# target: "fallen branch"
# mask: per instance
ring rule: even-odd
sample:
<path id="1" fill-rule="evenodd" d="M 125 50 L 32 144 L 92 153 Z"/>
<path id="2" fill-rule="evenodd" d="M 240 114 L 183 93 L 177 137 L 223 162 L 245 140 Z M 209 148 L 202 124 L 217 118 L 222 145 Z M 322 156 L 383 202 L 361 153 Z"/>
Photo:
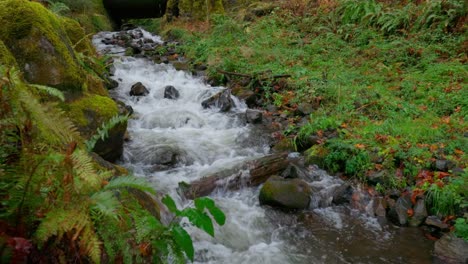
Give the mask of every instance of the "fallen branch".
<path id="1" fill-rule="evenodd" d="M 289 163 L 287 157 L 287 153 L 277 153 L 246 162 L 233 169 L 226 171 L 221 171 L 195 181 L 186 186 L 182 187 L 182 191 L 185 197 L 191 199 L 208 195 L 218 188 L 237 189 L 243 186 L 257 186 L 265 182 L 271 175 L 278 175 L 285 170 Z"/>

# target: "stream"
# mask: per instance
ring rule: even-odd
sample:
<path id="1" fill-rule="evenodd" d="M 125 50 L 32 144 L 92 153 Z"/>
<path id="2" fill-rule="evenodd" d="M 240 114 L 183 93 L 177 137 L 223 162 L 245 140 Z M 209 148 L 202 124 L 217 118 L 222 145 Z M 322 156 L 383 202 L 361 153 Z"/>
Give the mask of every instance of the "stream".
<path id="1" fill-rule="evenodd" d="M 130 140 L 126 143 L 121 164 L 137 176 L 145 177 L 159 193 L 169 193 L 180 207 L 191 205 L 191 201 L 182 199 L 177 192 L 179 182 L 191 182 L 202 177 L 248 160 L 267 155 L 270 150 L 259 133 L 254 133 L 254 125 L 246 124 L 243 116 L 247 108 L 246 104 L 233 96 L 235 107 L 225 114 L 214 108 L 203 109 L 201 102 L 225 88 L 208 86 L 203 80 L 189 73 L 177 70 L 170 64 L 157 64 L 147 59 L 123 56 L 125 49 L 119 46 L 103 43 L 104 38 L 112 38 L 114 32 L 100 32 L 92 41 L 100 53 L 113 54 L 115 71 L 113 78 L 120 85 L 111 91 L 112 96 L 133 108 L 134 114 L 128 125 Z M 313 166 L 305 168 L 311 175 L 310 184 L 321 190 L 318 196 L 312 197 L 314 202 L 310 209 L 302 212 L 288 213 L 265 206 L 260 206 L 258 199 L 260 187 L 245 187 L 238 190 L 218 190 L 209 195 L 225 213 L 227 218 L 225 226 L 215 226 L 215 238 L 195 228 L 187 228 L 194 241 L 196 263 L 266 263 L 270 264 L 307 263 L 432 263 L 431 251 L 434 243 L 425 239 L 419 228 L 400 228 L 380 223 L 377 219 L 346 205 L 332 205 L 327 202 L 333 194 L 332 186 L 340 180 Z M 149 91 L 149 95 L 138 97 L 129 95 L 130 87 L 140 81 Z M 164 99 L 164 88 L 169 85 L 174 86 L 181 95 L 178 99 Z M 150 43 L 163 43 L 160 38 L 141 30 L 141 40 Z M 177 166 L 170 166 L 161 161 L 162 157 L 174 162 Z"/>

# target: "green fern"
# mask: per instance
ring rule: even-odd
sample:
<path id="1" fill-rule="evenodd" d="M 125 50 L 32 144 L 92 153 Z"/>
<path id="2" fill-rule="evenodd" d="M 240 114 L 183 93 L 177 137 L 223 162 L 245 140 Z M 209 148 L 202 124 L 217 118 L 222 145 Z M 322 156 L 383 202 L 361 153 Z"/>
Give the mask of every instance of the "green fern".
<path id="1" fill-rule="evenodd" d="M 55 88 L 47 86 L 34 84 L 31 84 L 28 86 L 36 88 L 37 90 L 46 94 L 49 95 L 53 96 L 59 99 L 63 102 L 65 101 L 65 97 L 63 92 Z"/>
<path id="2" fill-rule="evenodd" d="M 107 137 L 110 130 L 119 124 L 127 122 L 129 117 L 127 115 L 123 116 L 119 115 L 116 115 L 106 122 L 102 124 L 100 128 L 98 128 L 96 132 L 90 139 L 85 142 L 86 147 L 89 152 L 93 151 L 94 148 L 96 144 L 99 140 L 103 140 Z"/>
<path id="3" fill-rule="evenodd" d="M 109 190 L 127 188 L 131 188 L 146 192 L 148 192 L 152 194 L 155 194 L 155 190 L 150 186 L 149 187 L 147 181 L 142 178 L 135 177 L 131 176 L 120 176 L 111 180 L 104 188 L 104 190 Z"/>

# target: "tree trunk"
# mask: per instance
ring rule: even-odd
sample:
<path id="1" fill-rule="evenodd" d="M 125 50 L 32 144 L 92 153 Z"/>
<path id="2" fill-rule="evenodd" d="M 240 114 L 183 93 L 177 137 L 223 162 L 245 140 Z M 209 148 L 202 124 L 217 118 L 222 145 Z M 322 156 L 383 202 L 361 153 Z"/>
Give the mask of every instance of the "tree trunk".
<path id="1" fill-rule="evenodd" d="M 190 185 L 182 187 L 182 191 L 185 197 L 191 199 L 208 195 L 217 188 L 237 189 L 243 186 L 257 186 L 265 182 L 271 175 L 278 175 L 285 170 L 289 163 L 287 157 L 287 153 L 278 153 L 255 159 L 257 160 L 248 161 L 236 167 L 234 172 L 221 171 L 192 182 Z"/>

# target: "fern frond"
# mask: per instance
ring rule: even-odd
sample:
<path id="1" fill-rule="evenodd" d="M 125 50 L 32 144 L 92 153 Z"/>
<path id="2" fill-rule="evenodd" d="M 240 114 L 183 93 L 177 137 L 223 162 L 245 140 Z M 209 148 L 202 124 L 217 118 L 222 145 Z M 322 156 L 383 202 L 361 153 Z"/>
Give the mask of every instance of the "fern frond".
<path id="1" fill-rule="evenodd" d="M 39 226 L 36 232 L 35 237 L 38 241 L 40 245 L 46 242 L 50 237 L 56 236 L 59 241 L 67 231 L 79 230 L 83 230 L 84 227 L 92 224 L 90 220 L 88 215 L 85 210 L 67 210 L 63 208 L 55 208 L 54 210 L 50 211 L 42 221 Z"/>
<path id="2" fill-rule="evenodd" d="M 78 179 L 82 181 L 87 184 L 81 186 L 83 186 L 90 190 L 98 190 L 100 187 L 105 175 L 96 172 L 94 168 L 93 162 L 92 158 L 88 154 L 88 153 L 82 150 L 78 149 L 72 155 L 74 173 Z"/>
<path id="3" fill-rule="evenodd" d="M 47 86 L 34 84 L 32 84 L 28 85 L 35 88 L 39 91 L 55 97 L 59 99 L 63 102 L 65 101 L 65 97 L 63 92 L 55 88 Z"/>
<path id="4" fill-rule="evenodd" d="M 96 132 L 90 139 L 85 142 L 86 147 L 89 152 L 93 151 L 94 148 L 96 143 L 100 140 L 104 140 L 108 136 L 108 132 L 113 128 L 119 124 L 122 123 L 127 122 L 129 117 L 127 115 L 123 116 L 119 115 L 116 115 L 106 122 L 102 124 L 100 128 L 98 128 Z"/>
<path id="5" fill-rule="evenodd" d="M 151 194 L 155 194 L 155 191 L 149 184 L 145 179 L 132 176 L 121 176 L 113 179 L 104 187 L 104 190 L 108 190 L 126 188 L 131 188 L 151 193 Z"/>
<path id="6" fill-rule="evenodd" d="M 68 119 L 64 117 L 61 111 L 58 111 L 48 105 L 41 105 L 33 95 L 24 88 L 22 89 L 18 89 L 18 95 L 22 106 L 31 117 L 37 127 L 43 138 L 53 144 L 62 145 L 75 141 L 79 141 L 80 136 L 72 122 Z"/>
<path id="7" fill-rule="evenodd" d="M 101 259 L 101 244 L 102 244 L 97 235 L 92 228 L 92 225 L 87 225 L 83 230 L 81 234 L 79 245 L 80 245 L 80 249 L 84 251 L 86 255 L 88 255 L 94 264 L 95 263 L 100 263 Z"/>
<path id="8" fill-rule="evenodd" d="M 91 207 L 92 211 L 98 214 L 98 219 L 102 216 L 117 219 L 118 218 L 116 213 L 120 210 L 121 206 L 120 202 L 118 201 L 113 192 L 109 191 L 101 191 L 96 193 L 91 196 Z"/>

